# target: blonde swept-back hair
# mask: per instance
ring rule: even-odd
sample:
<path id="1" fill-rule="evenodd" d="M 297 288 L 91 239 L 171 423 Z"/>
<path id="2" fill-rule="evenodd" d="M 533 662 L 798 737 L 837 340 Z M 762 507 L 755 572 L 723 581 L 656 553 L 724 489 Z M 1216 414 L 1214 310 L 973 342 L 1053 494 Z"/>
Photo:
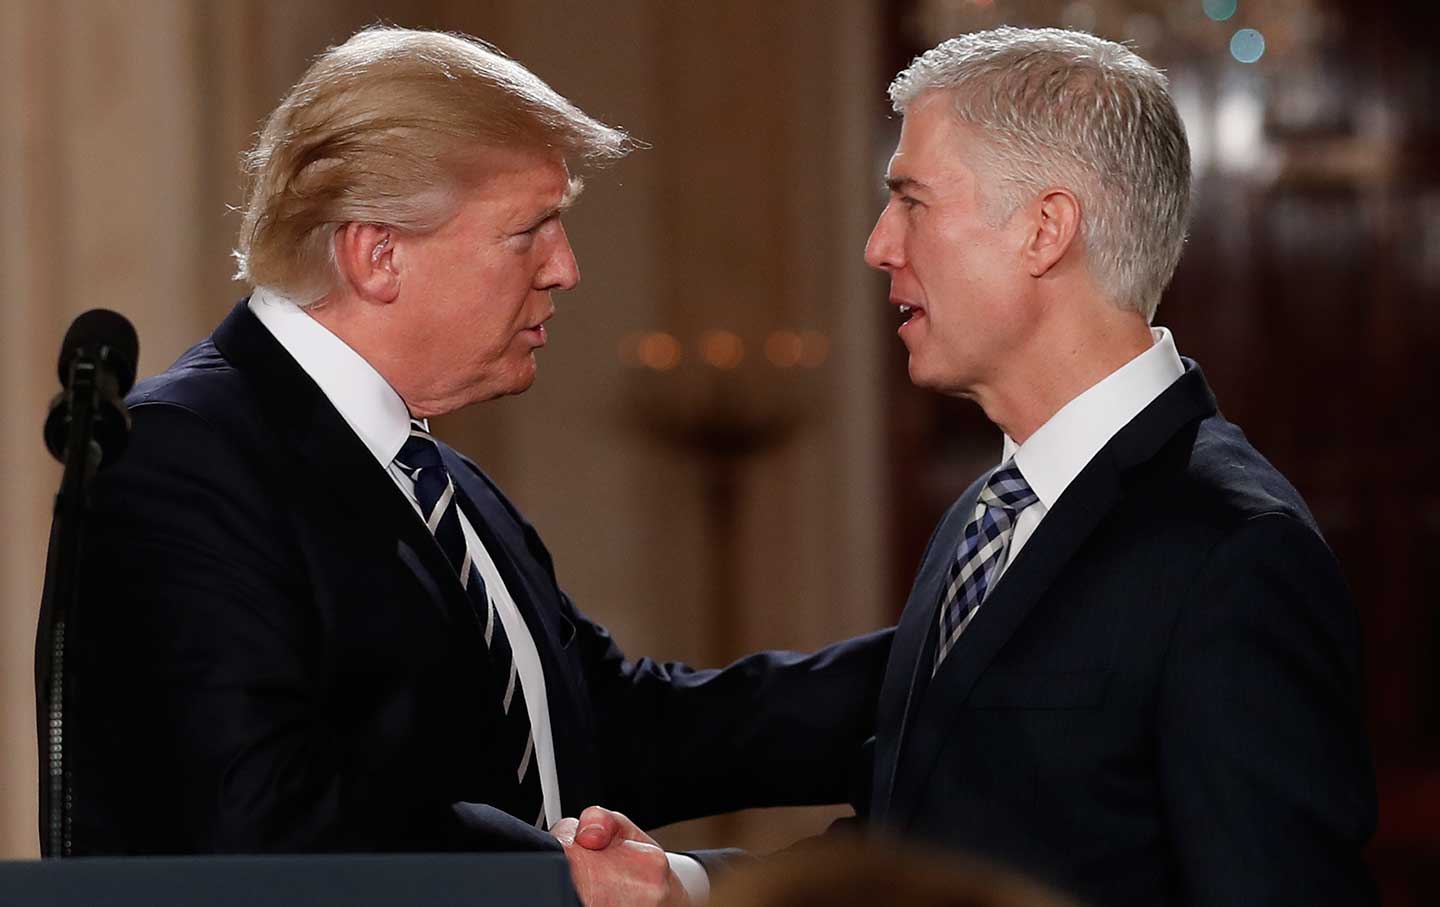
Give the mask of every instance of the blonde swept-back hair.
<path id="1" fill-rule="evenodd" d="M 949 94 L 957 120 L 977 129 L 981 140 L 976 156 L 988 184 L 983 195 L 993 221 L 1005 221 L 1027 198 L 1048 186 L 1061 185 L 1076 193 L 1082 208 L 1081 237 L 1092 276 L 1115 304 L 1151 319 L 1181 257 L 1190 200 L 1190 153 L 1185 131 L 1163 73 L 1124 46 L 1077 30 L 1002 28 L 951 38 L 916 58 L 890 85 L 889 96 L 899 114 L 923 95 L 938 91 Z"/>
<path id="2" fill-rule="evenodd" d="M 250 183 L 236 250 L 237 279 L 279 290 L 304 305 L 332 290 L 338 277 L 333 256 L 333 234 L 346 222 L 376 223 L 420 233 L 436 229 L 453 215 L 466 184 L 484 176 L 475 172 L 475 153 L 486 148 L 514 148 L 558 154 L 575 173 L 622 158 L 634 144 L 625 133 L 588 116 L 525 68 L 483 41 L 458 34 L 371 26 L 320 55 L 272 113 L 244 162 Z"/>

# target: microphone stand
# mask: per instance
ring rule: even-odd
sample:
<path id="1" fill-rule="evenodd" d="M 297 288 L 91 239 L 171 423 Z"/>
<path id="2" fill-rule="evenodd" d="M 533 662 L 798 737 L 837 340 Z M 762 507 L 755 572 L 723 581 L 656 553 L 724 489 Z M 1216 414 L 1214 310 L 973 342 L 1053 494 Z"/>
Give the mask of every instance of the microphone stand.
<path id="1" fill-rule="evenodd" d="M 72 363 L 68 397 L 69 413 L 63 476 L 55 501 L 36 644 L 37 738 L 40 762 L 39 835 L 42 858 L 58 858 L 71 855 L 72 771 L 66 760 L 66 734 L 74 742 L 74 718 L 67 715 L 66 703 L 73 703 L 73 682 L 65 672 L 67 634 L 74 636 L 76 596 L 90 481 L 101 463 L 102 453 L 94 438 L 102 382 L 96 360 L 81 355 Z"/>

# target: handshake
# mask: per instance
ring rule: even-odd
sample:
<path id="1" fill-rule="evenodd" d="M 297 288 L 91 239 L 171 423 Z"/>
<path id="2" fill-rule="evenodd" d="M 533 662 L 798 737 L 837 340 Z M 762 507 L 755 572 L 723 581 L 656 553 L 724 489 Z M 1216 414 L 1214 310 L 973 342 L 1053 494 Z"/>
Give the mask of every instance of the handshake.
<path id="1" fill-rule="evenodd" d="M 581 812 L 578 818 L 563 818 L 549 830 L 563 847 L 577 892 L 586 907 L 610 907 L 614 905 L 658 905 L 662 907 L 684 907 L 691 903 L 686 891 L 671 866 L 668 855 L 657 842 L 622 814 L 599 806 L 591 806 Z"/>

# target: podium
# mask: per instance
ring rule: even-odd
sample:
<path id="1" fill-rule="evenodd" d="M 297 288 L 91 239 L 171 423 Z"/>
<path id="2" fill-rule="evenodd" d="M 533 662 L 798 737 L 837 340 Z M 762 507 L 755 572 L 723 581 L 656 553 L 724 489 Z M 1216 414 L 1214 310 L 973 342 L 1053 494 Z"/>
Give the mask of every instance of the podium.
<path id="1" fill-rule="evenodd" d="M 565 857 L 558 853 L 505 853 L 501 854 L 166 857 L 116 857 L 0 862 L 0 906 L 42 904 L 52 907 L 190 907 L 398 907 L 421 904 L 431 907 L 485 907 L 490 904 L 530 907 L 579 907 Z"/>

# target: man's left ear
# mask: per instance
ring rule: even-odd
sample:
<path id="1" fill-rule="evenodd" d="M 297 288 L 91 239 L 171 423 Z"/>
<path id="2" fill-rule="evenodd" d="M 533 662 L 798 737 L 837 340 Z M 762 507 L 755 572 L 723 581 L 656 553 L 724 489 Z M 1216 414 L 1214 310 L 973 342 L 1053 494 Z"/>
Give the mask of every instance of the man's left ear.
<path id="1" fill-rule="evenodd" d="M 1046 189 L 1035 204 L 1033 227 L 1023 254 L 1030 276 L 1037 278 L 1044 276 L 1063 259 L 1078 235 L 1081 219 L 1081 208 L 1078 200 L 1070 190 L 1060 187 Z"/>
<path id="2" fill-rule="evenodd" d="M 341 226 L 333 239 L 335 260 L 342 276 L 356 295 L 368 301 L 385 304 L 395 301 L 400 286 L 399 271 L 395 261 L 395 231 L 390 226 L 352 221 Z"/>

